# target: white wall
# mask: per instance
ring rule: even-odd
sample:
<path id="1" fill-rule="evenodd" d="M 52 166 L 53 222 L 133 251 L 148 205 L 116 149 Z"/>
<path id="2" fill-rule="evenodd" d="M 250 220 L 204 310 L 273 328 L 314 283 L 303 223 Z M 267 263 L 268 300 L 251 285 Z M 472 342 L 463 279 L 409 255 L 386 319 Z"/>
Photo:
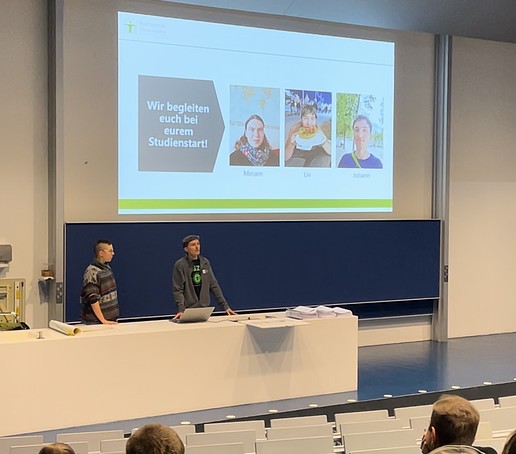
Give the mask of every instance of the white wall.
<path id="1" fill-rule="evenodd" d="M 1 127 L 0 142 L 0 162 L 1 176 L 0 203 L 1 209 L 0 244 L 11 244 L 13 249 L 13 260 L 8 269 L 0 272 L 0 278 L 25 278 L 27 282 L 27 297 L 26 320 L 31 327 L 46 326 L 47 306 L 39 303 L 37 280 L 47 259 L 48 240 L 47 187 L 47 95 L 46 2 L 41 0 L 0 0 L 0 57 L 2 61 L 0 75 L 0 123 Z"/>
<path id="2" fill-rule="evenodd" d="M 515 295 L 514 285 L 516 246 L 514 239 L 516 230 L 516 132 L 514 128 L 516 121 L 516 45 L 454 37 L 453 60 L 450 195 L 450 235 L 449 334 L 453 337 L 514 331 Z M 0 244 L 13 244 L 13 261 L 8 269 L 0 273 L 0 277 L 22 277 L 27 279 L 27 322 L 34 327 L 45 326 L 47 321 L 47 306 L 39 303 L 37 280 L 47 259 L 48 218 L 47 211 L 47 99 L 46 2 L 39 0 L 0 0 L 0 55 L 2 59 L 0 121 L 0 166 L 2 172 Z"/>
<path id="3" fill-rule="evenodd" d="M 449 336 L 455 337 L 516 331 L 516 297 L 516 93 L 516 45 L 454 37 L 452 90 L 450 191 L 449 312 Z"/>
<path id="4" fill-rule="evenodd" d="M 431 340 L 431 315 L 426 316 L 416 316 L 402 317 L 394 319 L 381 320 L 377 319 L 369 320 L 366 319 L 359 322 L 358 343 L 359 347 L 389 344 L 423 341 Z"/>

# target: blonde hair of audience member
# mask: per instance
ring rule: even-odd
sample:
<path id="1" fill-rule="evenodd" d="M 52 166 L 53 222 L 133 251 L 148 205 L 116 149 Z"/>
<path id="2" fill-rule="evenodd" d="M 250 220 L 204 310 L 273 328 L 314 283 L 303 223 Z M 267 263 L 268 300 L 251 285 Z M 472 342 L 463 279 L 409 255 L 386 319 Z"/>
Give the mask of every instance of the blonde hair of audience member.
<path id="1" fill-rule="evenodd" d="M 516 454 L 516 430 L 510 434 L 506 440 L 502 453 L 503 454 Z"/>
<path id="2" fill-rule="evenodd" d="M 128 440 L 126 446 L 126 454 L 184 454 L 184 447 L 183 443 L 175 431 L 171 428 L 162 424 L 147 424 L 134 432 Z"/>
<path id="3" fill-rule="evenodd" d="M 421 449 L 424 454 L 428 453 L 439 447 L 447 445 L 462 445 L 471 446 L 474 442 L 480 418 L 479 412 L 475 408 L 469 401 L 459 396 L 453 395 L 443 395 L 434 403 L 429 426 L 422 438 Z"/>
<path id="4" fill-rule="evenodd" d="M 75 454 L 75 452 L 68 444 L 62 443 L 53 443 L 55 444 L 50 444 L 43 447 L 39 452 L 39 454 Z"/>

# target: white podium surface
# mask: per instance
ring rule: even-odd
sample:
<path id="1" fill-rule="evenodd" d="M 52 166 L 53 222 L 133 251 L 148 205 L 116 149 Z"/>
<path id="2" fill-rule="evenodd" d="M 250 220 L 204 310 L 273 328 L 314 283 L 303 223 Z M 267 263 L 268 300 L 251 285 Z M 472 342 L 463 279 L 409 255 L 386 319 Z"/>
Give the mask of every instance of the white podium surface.
<path id="1" fill-rule="evenodd" d="M 352 391 L 357 389 L 357 348 L 358 329 L 357 316 L 299 321 L 277 318 L 234 322 L 217 316 L 203 324 L 177 324 L 166 321 L 157 321 L 121 324 L 111 327 L 98 326 L 86 327 L 78 336 L 70 337 L 50 329 L 9 332 L 0 332 L 0 356 L 2 363 L 1 436 L 117 421 L 245 404 Z M 44 339 L 36 339 L 41 333 Z"/>

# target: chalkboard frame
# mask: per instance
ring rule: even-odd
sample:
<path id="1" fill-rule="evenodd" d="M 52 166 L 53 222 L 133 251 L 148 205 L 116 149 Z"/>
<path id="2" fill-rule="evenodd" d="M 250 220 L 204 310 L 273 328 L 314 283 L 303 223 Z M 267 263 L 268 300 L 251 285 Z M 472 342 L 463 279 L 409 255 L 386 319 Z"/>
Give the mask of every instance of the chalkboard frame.
<path id="1" fill-rule="evenodd" d="M 79 298 L 83 272 L 92 259 L 94 242 L 99 238 L 112 240 L 115 251 L 112 267 L 117 280 L 122 319 L 135 319 L 171 316 L 177 310 L 172 298 L 171 273 L 174 262 L 183 255 L 181 239 L 188 234 L 195 233 L 201 236 L 201 254 L 209 258 L 225 296 L 234 310 L 241 312 L 251 312 L 305 305 L 346 305 L 352 303 L 389 302 L 395 301 L 409 305 L 422 300 L 435 301 L 440 295 L 440 252 L 441 224 L 439 220 L 326 220 L 320 221 L 154 222 L 65 223 L 65 320 L 71 322 L 79 320 L 80 308 Z"/>

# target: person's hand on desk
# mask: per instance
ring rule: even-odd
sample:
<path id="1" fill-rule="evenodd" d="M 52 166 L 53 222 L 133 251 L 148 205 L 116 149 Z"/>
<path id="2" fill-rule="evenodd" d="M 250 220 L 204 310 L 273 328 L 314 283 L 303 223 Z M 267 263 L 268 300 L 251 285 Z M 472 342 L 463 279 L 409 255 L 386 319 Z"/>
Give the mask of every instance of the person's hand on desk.
<path id="1" fill-rule="evenodd" d="M 105 319 L 104 315 L 100 307 L 100 302 L 98 301 L 91 305 L 91 307 L 98 320 L 99 320 L 101 324 L 112 325 L 114 325 L 119 324 L 115 321 L 113 321 Z"/>
<path id="2" fill-rule="evenodd" d="M 173 318 L 173 320 L 177 320 L 180 319 L 183 314 L 183 312 L 178 312 Z"/>

